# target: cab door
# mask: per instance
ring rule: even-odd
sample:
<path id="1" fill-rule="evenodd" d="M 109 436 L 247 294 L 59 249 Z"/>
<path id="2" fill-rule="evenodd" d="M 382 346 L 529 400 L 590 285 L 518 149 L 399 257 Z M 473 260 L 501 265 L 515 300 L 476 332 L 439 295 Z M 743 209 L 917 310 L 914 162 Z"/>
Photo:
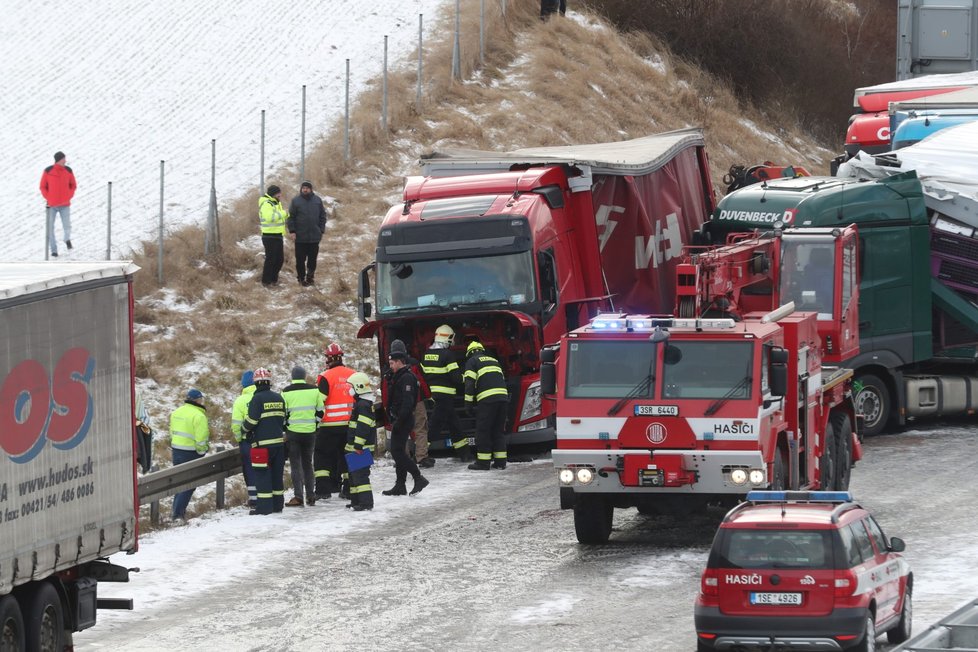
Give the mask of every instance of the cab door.
<path id="1" fill-rule="evenodd" d="M 870 515 L 863 520 L 876 552 L 876 566 L 874 570 L 879 586 L 877 594 L 878 615 L 877 622 L 887 623 L 893 618 L 899 617 L 902 604 L 900 597 L 901 588 L 902 568 L 900 557 L 896 554 L 889 551 L 885 538 L 880 527 Z"/>

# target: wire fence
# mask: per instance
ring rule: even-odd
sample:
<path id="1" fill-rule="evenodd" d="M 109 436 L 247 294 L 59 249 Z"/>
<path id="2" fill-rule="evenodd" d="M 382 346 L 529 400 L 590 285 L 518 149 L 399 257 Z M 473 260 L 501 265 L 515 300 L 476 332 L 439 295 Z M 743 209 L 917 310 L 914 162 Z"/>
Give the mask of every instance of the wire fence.
<path id="1" fill-rule="evenodd" d="M 194 211 L 205 211 L 203 255 L 207 256 L 219 252 L 221 245 L 221 231 L 217 188 L 218 150 L 218 138 L 210 140 L 211 147 L 210 164 L 210 187 L 206 203 L 202 201 Z M 166 212 L 167 163 L 165 159 L 159 161 L 159 203 L 157 233 L 157 282 L 164 285 L 165 236 L 168 224 Z M 418 14 L 415 109 L 422 114 L 426 98 L 424 37 L 425 19 L 424 14 Z M 455 0 L 451 68 L 445 73 L 452 82 L 462 81 L 462 36 L 462 29 L 460 0 Z M 351 115 L 350 92 L 352 75 L 351 60 L 345 58 L 343 116 L 343 158 L 348 164 L 351 160 Z M 377 119 L 384 134 L 388 133 L 390 123 L 388 35 L 384 35 L 382 43 L 383 51 L 383 63 L 381 75 L 382 107 Z M 260 109 L 260 123 L 255 126 L 259 151 L 257 177 L 259 192 L 264 192 L 268 162 L 266 158 L 266 109 Z M 299 141 L 299 178 L 306 179 L 306 127 L 308 112 L 307 84 L 302 84 L 299 95 L 301 123 Z M 485 64 L 485 38 L 487 19 L 487 4 L 493 3 L 499 8 L 502 18 L 506 16 L 507 0 L 479 0 L 479 14 L 478 37 L 480 66 Z M 106 210 L 105 259 L 111 259 L 113 242 L 112 212 L 113 208 L 113 187 L 126 181 L 106 181 Z M 49 260 L 52 220 L 45 218 L 44 246 L 45 260 Z"/>

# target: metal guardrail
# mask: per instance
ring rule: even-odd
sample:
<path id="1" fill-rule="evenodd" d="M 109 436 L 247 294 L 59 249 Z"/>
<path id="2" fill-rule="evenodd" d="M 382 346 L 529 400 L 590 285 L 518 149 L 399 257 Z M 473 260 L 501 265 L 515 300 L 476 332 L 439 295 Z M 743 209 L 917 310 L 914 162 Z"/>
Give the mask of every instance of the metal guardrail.
<path id="1" fill-rule="evenodd" d="M 219 510 L 225 507 L 225 478 L 241 473 L 241 456 L 238 448 L 232 448 L 166 469 L 142 476 L 138 483 L 138 492 L 140 505 L 151 504 L 151 521 L 155 524 L 159 522 L 159 500 L 174 495 L 179 492 L 217 481 L 216 505 Z"/>

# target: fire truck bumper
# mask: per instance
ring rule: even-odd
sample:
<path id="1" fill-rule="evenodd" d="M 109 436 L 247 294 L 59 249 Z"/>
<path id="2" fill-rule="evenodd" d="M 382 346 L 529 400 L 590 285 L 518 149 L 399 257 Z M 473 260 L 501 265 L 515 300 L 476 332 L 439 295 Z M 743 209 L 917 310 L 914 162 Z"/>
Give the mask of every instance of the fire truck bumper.
<path id="1" fill-rule="evenodd" d="M 656 451 L 650 455 L 649 451 L 554 450 L 551 456 L 562 492 L 567 488 L 577 493 L 627 493 L 728 494 L 743 494 L 750 490 L 769 486 L 767 470 L 759 451 Z"/>

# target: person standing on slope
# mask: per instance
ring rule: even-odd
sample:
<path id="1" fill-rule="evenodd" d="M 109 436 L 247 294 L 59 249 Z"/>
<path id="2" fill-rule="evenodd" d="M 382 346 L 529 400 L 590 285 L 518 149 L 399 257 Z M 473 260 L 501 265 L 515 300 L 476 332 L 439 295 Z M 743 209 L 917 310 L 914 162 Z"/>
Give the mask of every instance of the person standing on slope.
<path id="1" fill-rule="evenodd" d="M 199 390 L 192 388 L 187 392 L 185 402 L 170 415 L 170 434 L 173 466 L 176 466 L 202 457 L 209 451 L 209 425 L 203 401 L 203 395 Z M 188 489 L 176 494 L 173 502 L 171 519 L 176 522 L 185 522 L 185 513 L 195 489 Z"/>
<path id="2" fill-rule="evenodd" d="M 327 218 L 322 199 L 314 193 L 311 181 L 302 181 L 300 194 L 292 199 L 286 224 L 294 244 L 297 278 L 300 285 L 305 287 L 313 285 L 320 242 L 325 231 Z"/>
<path id="3" fill-rule="evenodd" d="M 72 249 L 70 211 L 70 202 L 76 190 L 77 185 L 75 177 L 71 168 L 67 166 L 65 153 L 59 151 L 54 154 L 54 164 L 44 169 L 40 183 L 40 190 L 46 202 L 48 241 L 51 257 L 58 257 L 57 241 L 55 235 L 55 215 L 60 215 L 62 224 L 64 240 L 67 249 Z"/>
<path id="4" fill-rule="evenodd" d="M 265 254 L 262 276 L 262 285 L 266 287 L 277 286 L 279 273 L 284 262 L 284 236 L 288 214 L 281 202 L 281 190 L 278 186 L 273 184 L 268 187 L 266 194 L 259 199 L 258 206 L 260 228 Z"/>

